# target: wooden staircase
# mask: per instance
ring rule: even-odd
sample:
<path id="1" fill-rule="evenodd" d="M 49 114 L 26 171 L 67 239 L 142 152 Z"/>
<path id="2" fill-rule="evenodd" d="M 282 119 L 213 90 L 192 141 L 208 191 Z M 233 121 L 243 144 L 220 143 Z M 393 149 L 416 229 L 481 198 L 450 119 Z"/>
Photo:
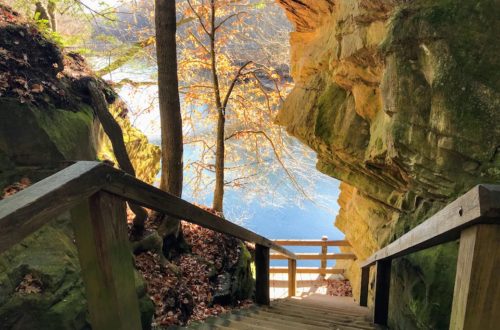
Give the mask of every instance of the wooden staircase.
<path id="1" fill-rule="evenodd" d="M 304 273 L 314 271 L 325 275 L 329 272 L 326 266 L 327 259 L 353 259 L 354 255 L 344 253 L 328 254 L 327 246 L 349 243 L 329 240 L 305 242 L 288 240 L 275 242 L 169 194 L 102 163 L 81 161 L 55 174 L 0 202 L 0 254 L 40 228 L 62 213 L 70 211 L 81 267 L 92 328 L 96 330 L 133 330 L 142 329 L 134 276 L 132 258 L 127 234 L 125 200 L 255 244 L 255 272 L 256 278 L 255 303 L 261 306 L 235 312 L 191 326 L 206 329 L 374 329 L 388 324 L 391 270 L 392 260 L 441 244 L 459 239 L 456 277 L 450 322 L 450 330 L 497 330 L 500 323 L 500 282 L 497 277 L 500 272 L 500 185 L 478 185 L 420 224 L 361 263 L 361 283 L 358 307 L 352 298 L 315 295 L 300 298 L 292 297 L 282 300 L 270 301 L 270 273 L 281 273 L 286 269 L 270 269 L 269 259 L 288 259 L 289 294 L 294 297 L 297 270 Z M 320 254 L 295 254 L 281 245 L 298 245 L 322 246 Z M 297 268 L 297 259 L 321 259 L 321 267 L 313 270 Z M 373 316 L 367 308 L 371 286 L 373 290 Z M 377 273 L 370 277 L 372 266 Z M 271 249 L 280 255 L 270 254 Z"/>
<path id="2" fill-rule="evenodd" d="M 323 295 L 311 295 L 306 297 L 295 297 L 274 301 L 268 306 L 252 307 L 232 312 L 216 317 L 210 318 L 203 322 L 193 324 L 188 327 L 176 329 L 240 329 L 245 330 L 284 329 L 310 330 L 323 329 L 348 330 L 361 329 L 383 329 L 373 324 L 371 320 L 371 314 L 367 308 L 358 306 L 351 297 L 335 297 Z"/>

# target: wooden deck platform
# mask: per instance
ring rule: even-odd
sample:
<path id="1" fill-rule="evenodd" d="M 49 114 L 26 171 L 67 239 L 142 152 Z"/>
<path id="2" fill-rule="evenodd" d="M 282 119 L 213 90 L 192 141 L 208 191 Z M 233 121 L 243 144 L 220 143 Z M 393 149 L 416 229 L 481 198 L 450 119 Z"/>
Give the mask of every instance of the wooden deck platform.
<path id="1" fill-rule="evenodd" d="M 307 330 L 332 329 L 336 330 L 375 329 L 383 329 L 371 323 L 371 314 L 367 308 L 359 306 L 351 297 L 335 297 L 317 294 L 304 297 L 294 297 L 272 301 L 270 306 L 251 307 L 208 319 L 206 322 L 193 324 L 186 329 L 235 329 L 254 330 L 275 329 L 284 330 L 288 329 Z"/>

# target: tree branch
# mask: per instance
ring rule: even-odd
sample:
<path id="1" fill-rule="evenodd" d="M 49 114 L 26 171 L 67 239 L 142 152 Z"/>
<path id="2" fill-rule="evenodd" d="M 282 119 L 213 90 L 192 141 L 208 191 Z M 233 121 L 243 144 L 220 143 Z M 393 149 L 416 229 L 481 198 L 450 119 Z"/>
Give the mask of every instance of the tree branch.
<path id="1" fill-rule="evenodd" d="M 268 141 L 272 148 L 274 154 L 277 160 L 291 181 L 296 190 L 300 193 L 307 199 L 311 201 L 312 200 L 289 171 L 284 164 L 284 163 L 278 153 L 275 144 L 265 131 L 259 130 L 245 130 L 241 131 L 237 131 L 226 137 L 226 140 L 230 139 L 236 136 L 244 134 L 259 134 L 263 136 Z"/>
<path id="2" fill-rule="evenodd" d="M 201 26 L 205 32 L 208 36 L 211 36 L 211 34 L 206 27 L 204 23 L 202 18 L 194 8 L 192 5 L 190 0 L 187 0 L 187 2 L 190 8 L 193 12 L 195 16 L 196 16 Z"/>
<path id="3" fill-rule="evenodd" d="M 242 74 L 242 72 L 246 67 L 252 63 L 254 63 L 252 61 L 248 61 L 242 65 L 237 72 L 237 73 L 231 82 L 231 83 L 227 92 L 226 91 L 226 95 L 222 104 L 222 108 L 225 114 L 225 110 L 231 94 L 237 81 Z"/>
<path id="4" fill-rule="evenodd" d="M 246 14 L 246 12 L 237 12 L 239 13 L 232 14 L 223 19 L 220 23 L 215 26 L 214 30 L 216 31 L 231 18 L 239 16 L 241 14 Z"/>

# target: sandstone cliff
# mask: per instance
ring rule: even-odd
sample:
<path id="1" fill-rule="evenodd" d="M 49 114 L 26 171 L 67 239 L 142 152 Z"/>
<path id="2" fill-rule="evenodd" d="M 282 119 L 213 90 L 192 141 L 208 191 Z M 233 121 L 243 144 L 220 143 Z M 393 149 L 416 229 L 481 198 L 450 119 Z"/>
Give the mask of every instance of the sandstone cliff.
<path id="1" fill-rule="evenodd" d="M 335 223 L 345 234 L 358 258 L 362 260 L 378 249 L 406 232 L 477 183 L 500 183 L 500 20 L 500 3 L 495 0 L 437 0 L 278 0 L 295 27 L 290 37 L 292 73 L 296 86 L 286 100 L 277 120 L 287 131 L 317 151 L 319 170 L 342 181 L 339 201 L 341 209 Z M 454 281 L 457 244 L 451 243 L 398 260 L 394 265 L 391 295 L 391 326 L 398 329 L 447 328 Z M 358 295 L 359 265 L 356 261 L 349 269 L 348 275 L 354 283 L 354 296 Z"/>

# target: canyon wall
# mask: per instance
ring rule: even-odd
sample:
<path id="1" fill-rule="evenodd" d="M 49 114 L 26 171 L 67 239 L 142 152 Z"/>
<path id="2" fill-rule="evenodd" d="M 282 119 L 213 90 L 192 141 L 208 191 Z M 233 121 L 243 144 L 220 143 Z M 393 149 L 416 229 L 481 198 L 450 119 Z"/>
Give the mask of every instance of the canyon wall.
<path id="1" fill-rule="evenodd" d="M 360 261 L 411 229 L 451 201 L 478 183 L 500 183 L 500 0 L 414 0 L 278 0 L 295 28 L 290 37 L 291 51 L 291 68 L 295 86 L 287 98 L 277 120 L 291 134 L 315 150 L 318 156 L 317 169 L 342 181 L 339 203 L 341 208 L 334 224 L 345 233 Z M 453 242 L 397 260 L 393 266 L 390 306 L 390 327 L 397 329 L 448 329 L 458 243 Z M 355 297 L 359 294 L 359 262 L 343 265 L 348 267 L 347 276 L 353 281 Z"/>

